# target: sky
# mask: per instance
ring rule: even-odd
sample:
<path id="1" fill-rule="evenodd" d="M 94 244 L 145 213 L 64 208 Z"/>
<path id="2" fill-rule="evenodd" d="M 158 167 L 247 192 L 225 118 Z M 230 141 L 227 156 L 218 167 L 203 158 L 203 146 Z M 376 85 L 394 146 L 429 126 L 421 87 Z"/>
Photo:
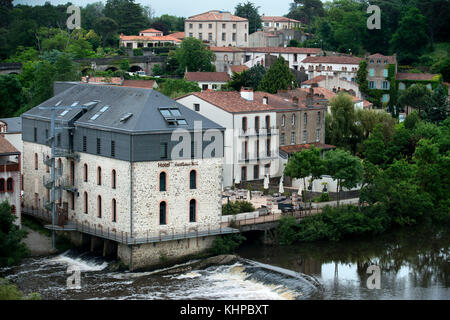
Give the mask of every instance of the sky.
<path id="1" fill-rule="evenodd" d="M 187 17 L 207 11 L 216 9 L 229 11 L 233 13 L 236 5 L 248 1 L 246 0 L 191 0 L 135 0 L 135 2 L 145 5 L 150 5 L 155 12 L 156 17 L 165 14 Z M 251 0 L 251 2 L 260 7 L 258 13 L 273 16 L 281 16 L 287 14 L 289 9 L 289 4 L 294 0 Z M 89 3 L 98 2 L 95 0 L 46 0 L 54 5 L 63 4 L 70 2 L 79 6 L 84 6 Z M 14 0 L 13 4 L 42 5 L 47 1 L 45 0 Z M 107 0 L 102 0 L 104 4 Z"/>

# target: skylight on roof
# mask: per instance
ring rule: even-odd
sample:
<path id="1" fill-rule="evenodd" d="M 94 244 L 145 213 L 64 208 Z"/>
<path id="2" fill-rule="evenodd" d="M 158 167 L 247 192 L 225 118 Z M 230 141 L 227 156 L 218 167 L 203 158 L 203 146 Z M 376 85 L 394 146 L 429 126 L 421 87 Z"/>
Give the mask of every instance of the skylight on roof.
<path id="1" fill-rule="evenodd" d="M 160 109 L 161 114 L 165 117 L 170 117 L 171 115 L 170 111 L 167 109 Z"/>
<path id="2" fill-rule="evenodd" d="M 110 106 L 105 106 L 101 109 L 100 110 L 99 112 L 102 113 L 106 111 L 109 107 Z"/>
<path id="3" fill-rule="evenodd" d="M 69 111 L 69 109 L 67 109 L 63 111 L 60 115 L 61 116 L 65 116 Z"/>
<path id="4" fill-rule="evenodd" d="M 98 113 L 94 114 L 90 119 L 91 120 L 95 120 L 101 115 Z"/>
<path id="5" fill-rule="evenodd" d="M 108 110 L 109 106 L 110 105 L 105 105 L 107 106 L 102 107 L 99 111 L 90 118 L 90 120 L 94 120 L 96 119 L 107 110 Z"/>
<path id="6" fill-rule="evenodd" d="M 120 122 L 124 122 L 126 121 L 134 115 L 131 113 L 126 113 L 120 120 Z"/>
<path id="7" fill-rule="evenodd" d="M 174 116 L 181 116 L 181 113 L 180 113 L 179 109 L 170 109 L 171 114 Z"/>
<path id="8" fill-rule="evenodd" d="M 187 123 L 185 119 L 179 119 L 177 120 L 178 124 L 179 125 L 187 125 Z"/>

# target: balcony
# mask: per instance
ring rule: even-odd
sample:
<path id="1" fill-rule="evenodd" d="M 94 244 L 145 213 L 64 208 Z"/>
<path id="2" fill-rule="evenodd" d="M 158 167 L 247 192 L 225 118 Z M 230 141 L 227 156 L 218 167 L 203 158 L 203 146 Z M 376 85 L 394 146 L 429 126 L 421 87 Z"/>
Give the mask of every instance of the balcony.
<path id="1" fill-rule="evenodd" d="M 59 184 L 62 189 L 67 191 L 70 192 L 76 193 L 78 190 L 74 185 L 72 182 L 70 178 L 66 177 L 59 179 Z"/>
<path id="2" fill-rule="evenodd" d="M 68 159 L 77 160 L 79 160 L 79 155 L 71 149 L 57 148 L 55 148 L 55 157 L 64 157 Z"/>
<path id="3" fill-rule="evenodd" d="M 55 181 L 53 180 L 49 177 L 43 176 L 43 184 L 46 189 L 51 189 Z"/>

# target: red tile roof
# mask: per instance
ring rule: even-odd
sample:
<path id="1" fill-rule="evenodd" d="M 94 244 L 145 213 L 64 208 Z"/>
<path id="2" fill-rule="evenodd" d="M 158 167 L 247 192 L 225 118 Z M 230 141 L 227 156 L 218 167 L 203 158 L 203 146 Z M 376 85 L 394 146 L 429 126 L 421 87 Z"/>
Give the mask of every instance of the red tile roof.
<path id="1" fill-rule="evenodd" d="M 169 36 L 180 40 L 184 39 L 185 35 L 185 33 L 183 32 L 177 32 L 173 33 L 168 35 Z"/>
<path id="2" fill-rule="evenodd" d="M 119 77 L 112 77 L 108 80 L 110 81 L 106 81 L 107 78 L 105 77 L 89 77 L 89 83 L 92 84 L 111 84 L 120 85 L 121 83 L 121 78 Z M 88 77 L 82 77 L 82 82 L 86 83 L 87 82 L 86 79 Z"/>
<path id="3" fill-rule="evenodd" d="M 143 88 L 152 89 L 155 84 L 155 81 L 153 80 L 124 80 L 122 86 L 126 87 Z"/>
<path id="4" fill-rule="evenodd" d="M 163 33 L 162 31 L 154 29 L 155 28 L 151 28 L 144 30 L 140 31 L 140 33 Z"/>
<path id="5" fill-rule="evenodd" d="M 437 76 L 437 74 L 421 73 L 397 73 L 396 78 L 396 80 L 427 80 L 431 81 L 434 76 Z"/>
<path id="6" fill-rule="evenodd" d="M 276 16 L 264 16 L 264 14 L 261 18 L 262 21 L 267 21 L 284 22 L 291 22 L 300 23 L 300 21 L 294 19 L 286 18 L 288 17 Z"/>
<path id="7" fill-rule="evenodd" d="M 288 53 L 307 54 L 317 54 L 322 51 L 320 48 L 308 48 L 288 47 L 249 47 L 245 48 L 242 48 L 247 52 L 254 52 L 275 53 Z"/>
<path id="8" fill-rule="evenodd" d="M 263 100 L 266 96 L 267 100 L 267 105 L 274 108 L 283 110 L 288 109 L 306 108 L 306 105 L 303 100 L 301 96 L 298 103 L 297 107 L 293 101 L 292 97 L 285 97 L 280 95 L 272 94 L 266 92 L 262 92 L 258 91 L 254 93 L 254 100 L 258 102 L 263 103 Z"/>
<path id="9" fill-rule="evenodd" d="M 248 19 L 233 15 L 229 12 L 220 11 L 216 10 L 212 10 L 207 12 L 192 16 L 185 20 L 186 21 L 248 21 Z"/>
<path id="10" fill-rule="evenodd" d="M 120 40 L 125 41 L 123 40 L 130 41 L 137 41 L 141 40 L 154 41 L 168 41 L 181 42 L 181 40 L 173 37 L 169 35 L 165 36 L 133 36 L 120 35 Z"/>
<path id="11" fill-rule="evenodd" d="M 309 80 L 302 82 L 302 84 L 309 84 L 318 83 L 322 81 L 326 80 L 326 76 L 324 75 L 320 75 L 318 76 L 317 76 Z M 332 78 L 332 76 L 329 76 L 329 78 Z"/>
<path id="12" fill-rule="evenodd" d="M 243 49 L 235 47 L 225 47 L 209 46 L 211 47 L 207 47 L 212 51 L 217 52 L 242 52 L 243 50 Z"/>
<path id="13" fill-rule="evenodd" d="M 281 150 L 289 154 L 290 154 L 311 148 L 311 146 L 324 150 L 327 150 L 337 148 L 333 145 L 324 144 L 317 142 L 313 142 L 315 143 L 306 144 L 288 145 L 284 146 L 280 146 L 280 150 Z"/>
<path id="14" fill-rule="evenodd" d="M 252 100 L 252 101 L 247 100 L 241 97 L 240 93 L 236 91 L 204 91 L 202 92 L 194 92 L 179 98 L 177 100 L 190 95 L 193 95 L 199 98 L 228 112 L 233 113 L 244 113 L 248 112 L 269 111 L 274 111 L 273 107 L 268 105 L 264 105 L 261 101 Z"/>
<path id="15" fill-rule="evenodd" d="M 320 63 L 339 64 L 354 64 L 358 65 L 362 58 L 350 56 L 310 56 L 305 58 L 302 62 L 305 63 Z"/>
<path id="16" fill-rule="evenodd" d="M 383 60 L 387 60 L 389 64 L 395 64 L 397 63 L 396 58 L 395 56 L 387 56 L 377 53 L 370 55 L 367 58 L 367 60 L 373 59 L 376 64 L 376 60 L 379 59 L 383 61 L 384 62 Z"/>
<path id="17" fill-rule="evenodd" d="M 249 67 L 248 67 L 244 65 L 236 65 L 234 66 L 230 66 L 230 70 L 233 72 L 240 73 L 244 71 L 245 70 L 249 70 Z"/>
<path id="18" fill-rule="evenodd" d="M 0 155 L 21 154 L 20 153 L 3 135 L 0 135 Z"/>
<path id="19" fill-rule="evenodd" d="M 185 72 L 185 77 L 187 81 L 206 82 L 227 82 L 231 79 L 230 78 L 227 72 Z"/>

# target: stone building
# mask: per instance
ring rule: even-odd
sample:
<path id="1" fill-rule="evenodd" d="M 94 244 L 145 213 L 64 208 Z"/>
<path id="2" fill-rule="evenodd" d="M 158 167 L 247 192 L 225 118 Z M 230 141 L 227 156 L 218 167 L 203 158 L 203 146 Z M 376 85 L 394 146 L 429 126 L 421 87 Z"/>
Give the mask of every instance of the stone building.
<path id="1" fill-rule="evenodd" d="M 21 154 L 0 132 L 0 203 L 6 200 L 12 207 L 12 214 L 17 216 L 17 218 L 14 222 L 19 225 L 21 225 L 21 177 Z"/>
<path id="2" fill-rule="evenodd" d="M 313 79 L 314 77 L 322 75 L 337 76 L 346 80 L 352 81 L 356 82 L 356 75 L 359 67 L 359 63 L 362 59 L 358 57 L 350 56 L 310 56 L 303 59 L 299 64 L 299 70 L 306 72 L 308 75 L 308 79 Z"/>
<path id="3" fill-rule="evenodd" d="M 212 46 L 225 47 L 231 46 L 242 47 L 248 47 L 248 37 L 249 31 L 248 26 L 248 19 L 243 18 L 233 15 L 229 12 L 216 10 L 212 10 L 207 12 L 192 16 L 185 20 L 185 37 L 193 37 L 208 43 Z"/>
<path id="4" fill-rule="evenodd" d="M 24 150 L 24 205 L 40 211 L 47 211 L 51 200 L 49 192 L 50 179 L 51 151 L 49 145 L 51 111 L 40 109 L 40 106 L 68 106 L 56 113 L 56 124 L 61 127 L 54 138 L 56 146 L 55 165 L 57 174 L 55 181 L 57 209 L 66 209 L 69 229 L 80 244 L 90 237 L 92 249 L 99 239 L 105 239 L 104 246 L 112 244 L 117 247 L 117 256 L 133 270 L 180 258 L 189 254 L 198 252 L 209 247 L 215 235 L 234 231 L 220 228 L 223 139 L 223 128 L 219 125 L 154 90 L 126 87 L 72 83 L 72 86 L 53 97 L 22 115 Z"/>
<path id="5" fill-rule="evenodd" d="M 279 16 L 265 16 L 264 13 L 261 17 L 263 29 L 264 31 L 269 32 L 280 30 L 295 29 L 297 29 L 301 27 L 301 22 L 297 20 Z"/>
<path id="6" fill-rule="evenodd" d="M 390 82 L 388 78 L 389 74 L 389 65 L 394 65 L 394 78 L 397 71 L 397 66 L 396 53 L 392 56 L 386 56 L 378 53 L 366 56 L 367 66 L 367 77 L 368 85 L 370 89 L 377 89 L 386 90 L 386 93 L 382 94 L 381 100 L 386 103 L 389 101 L 390 97 L 389 93 L 390 89 Z"/>

